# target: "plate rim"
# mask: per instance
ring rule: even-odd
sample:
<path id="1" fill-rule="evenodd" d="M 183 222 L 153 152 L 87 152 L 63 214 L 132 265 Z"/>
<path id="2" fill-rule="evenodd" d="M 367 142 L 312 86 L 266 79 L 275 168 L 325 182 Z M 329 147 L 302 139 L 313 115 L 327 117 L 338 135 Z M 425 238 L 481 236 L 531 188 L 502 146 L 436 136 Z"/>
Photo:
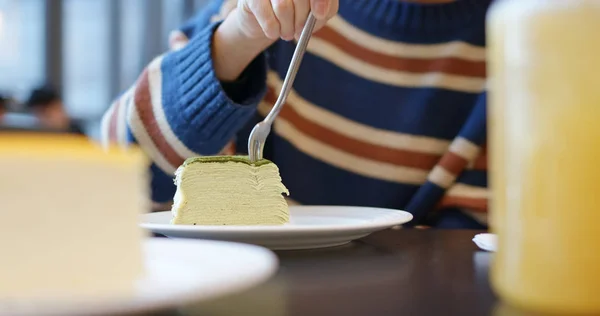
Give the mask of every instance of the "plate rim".
<path id="1" fill-rule="evenodd" d="M 359 224 L 349 224 L 308 226 L 263 226 L 259 225 L 255 226 L 218 226 L 196 225 L 173 225 L 169 223 L 152 223 L 144 222 L 143 218 L 157 214 L 161 214 L 171 213 L 171 211 L 165 211 L 142 214 L 142 219 L 140 221 L 140 226 L 153 232 L 162 231 L 193 232 L 220 233 L 298 233 L 339 232 L 363 230 L 368 231 L 405 224 L 413 220 L 413 216 L 411 213 L 401 210 L 376 207 L 351 206 L 333 205 L 293 205 L 289 209 L 315 209 L 319 208 L 336 209 L 350 208 L 355 209 L 366 209 L 382 211 L 386 213 L 385 215 L 372 221 Z M 390 218 L 387 222 L 383 216 Z"/>

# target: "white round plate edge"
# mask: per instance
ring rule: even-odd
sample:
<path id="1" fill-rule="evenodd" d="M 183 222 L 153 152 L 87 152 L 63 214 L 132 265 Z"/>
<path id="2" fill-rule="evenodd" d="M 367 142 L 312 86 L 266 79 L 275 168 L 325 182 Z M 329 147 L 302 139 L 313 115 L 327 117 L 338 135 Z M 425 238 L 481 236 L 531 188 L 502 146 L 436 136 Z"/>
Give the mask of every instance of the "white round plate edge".
<path id="1" fill-rule="evenodd" d="M 361 214 L 372 214 L 379 213 L 377 216 L 365 223 L 359 224 L 324 225 L 312 226 L 249 226 L 203 226 L 181 225 L 173 225 L 169 223 L 153 223 L 148 221 L 144 222 L 144 219 L 152 219 L 158 216 L 164 222 L 163 218 L 171 218 L 171 212 L 167 211 L 143 214 L 140 226 L 145 229 L 155 232 L 167 232 L 171 231 L 188 232 L 201 231 L 205 232 L 226 233 L 260 232 L 269 233 L 276 233 L 309 232 L 313 233 L 320 232 L 345 231 L 376 231 L 380 229 L 388 228 L 410 222 L 413 218 L 412 214 L 401 210 L 370 207 L 342 206 L 290 206 L 290 212 L 302 212 L 306 213 L 322 209 L 329 211 L 351 210 L 356 211 L 360 210 Z M 315 212 L 310 215 L 319 216 L 321 212 Z"/>
<path id="2" fill-rule="evenodd" d="M 275 274 L 279 266 L 279 261 L 276 255 L 270 250 L 262 246 L 250 244 L 228 241 L 181 239 L 148 238 L 146 242 L 153 243 L 162 244 L 169 248 L 173 241 L 184 242 L 192 244 L 198 240 L 198 247 L 202 244 L 215 246 L 220 245 L 226 245 L 231 248 L 235 247 L 238 257 L 242 252 L 250 253 L 257 256 L 263 256 L 260 260 L 266 263 L 262 266 L 251 266 L 257 268 L 254 273 L 248 274 L 243 278 L 238 278 L 231 282 L 226 286 L 222 283 L 218 285 L 213 285 L 209 294 L 202 291 L 189 291 L 184 294 L 175 300 L 169 299 L 164 301 L 173 302 L 171 306 L 176 305 L 180 305 L 193 302 L 200 302 L 217 298 L 224 295 L 236 293 L 260 284 L 266 281 Z M 165 306 L 164 302 L 161 306 Z"/>
<path id="3" fill-rule="evenodd" d="M 226 241 L 201 240 L 193 239 L 178 239 L 148 238 L 144 241 L 145 261 L 147 258 L 148 247 L 169 247 L 175 244 L 196 244 L 196 246 L 207 245 L 225 245 L 232 246 L 247 252 L 252 252 L 258 256 L 263 256 L 266 264 L 254 273 L 227 283 L 227 287 L 223 284 L 211 288 L 210 294 L 204 291 L 198 291 L 199 285 L 182 293 L 177 297 L 170 295 L 153 296 L 152 298 L 135 296 L 130 298 L 119 298 L 93 303 L 80 303 L 64 305 L 48 306 L 22 308 L 4 310 L 0 303 L 0 316 L 54 316 L 85 315 L 92 316 L 96 315 L 142 313 L 171 308 L 191 303 L 197 303 L 240 292 L 261 284 L 269 279 L 277 272 L 279 265 L 278 257 L 271 251 L 265 247 L 249 244 Z M 81 308 L 86 308 L 84 313 Z"/>
<path id="4" fill-rule="evenodd" d="M 256 286 L 266 281 L 276 273 L 279 265 L 279 261 L 276 255 L 271 251 L 264 247 L 256 245 L 226 241 L 182 239 L 148 238 L 148 242 L 167 245 L 172 244 L 172 241 L 185 242 L 193 242 L 198 241 L 198 247 L 200 244 L 211 245 L 224 245 L 237 248 L 238 256 L 242 252 L 252 253 L 257 256 L 260 253 L 268 264 L 263 266 L 252 274 L 248 274 L 243 278 L 239 278 L 229 282 L 227 286 L 223 284 L 213 285 L 209 294 L 203 291 L 191 290 L 174 299 L 163 298 L 163 302 L 156 300 L 155 306 L 147 308 L 146 310 L 153 310 L 158 308 L 173 307 L 190 303 L 198 303 L 217 298 L 222 296 L 239 292 Z M 139 313 L 142 309 L 149 305 L 145 301 L 143 306 L 139 305 L 135 311 Z"/>

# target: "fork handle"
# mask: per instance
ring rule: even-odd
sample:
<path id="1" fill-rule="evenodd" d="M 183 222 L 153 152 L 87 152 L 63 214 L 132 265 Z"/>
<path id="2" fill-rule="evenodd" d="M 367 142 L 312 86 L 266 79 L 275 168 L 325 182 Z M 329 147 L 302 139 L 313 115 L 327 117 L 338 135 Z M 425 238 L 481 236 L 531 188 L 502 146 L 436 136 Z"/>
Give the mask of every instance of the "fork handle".
<path id="1" fill-rule="evenodd" d="M 271 124 L 278 115 L 290 92 L 292 87 L 302 60 L 316 23 L 316 19 L 311 11 L 304 27 L 295 50 L 291 62 L 284 80 L 281 92 L 275 104 L 265 119 L 264 122 Z"/>

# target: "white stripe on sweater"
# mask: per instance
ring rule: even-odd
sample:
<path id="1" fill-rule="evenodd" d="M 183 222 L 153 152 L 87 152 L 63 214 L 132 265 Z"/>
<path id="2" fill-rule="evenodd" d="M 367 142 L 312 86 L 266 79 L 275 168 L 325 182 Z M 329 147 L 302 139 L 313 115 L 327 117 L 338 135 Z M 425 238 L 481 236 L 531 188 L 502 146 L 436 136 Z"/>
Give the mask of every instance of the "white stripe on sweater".
<path id="1" fill-rule="evenodd" d="M 117 144 L 124 148 L 128 146 L 127 133 L 127 110 L 131 105 L 133 99 L 133 95 L 132 93 L 133 89 L 129 89 L 122 97 L 120 101 L 121 103 L 119 107 L 119 112 L 117 116 L 116 128 Z"/>
<path id="2" fill-rule="evenodd" d="M 454 182 L 457 176 L 444 169 L 442 166 L 436 165 L 428 176 L 428 180 L 433 183 L 443 188 L 447 188 L 451 186 Z"/>
<path id="3" fill-rule="evenodd" d="M 188 37 L 183 32 L 179 30 L 175 30 L 170 33 L 169 38 L 169 48 L 174 51 L 180 50 L 182 48 L 186 46 L 189 41 Z"/>
<path id="4" fill-rule="evenodd" d="M 451 57 L 471 61 L 486 61 L 486 49 L 482 47 L 473 45 L 462 41 L 456 41 L 439 44 L 410 44 L 393 41 L 374 36 L 352 25 L 339 16 L 336 16 L 328 22 L 328 26 L 341 35 L 358 45 L 365 47 L 372 51 L 396 57 L 426 59 L 435 59 Z"/>
<path id="5" fill-rule="evenodd" d="M 372 160 L 354 155 L 340 150 L 307 135 L 300 131 L 287 121 L 281 117 L 274 123 L 274 129 L 277 134 L 285 139 L 301 151 L 314 158 L 320 160 L 338 168 L 357 174 L 378 179 L 408 184 L 421 185 L 426 181 L 429 170 L 424 170 L 415 168 L 400 166 Z"/>
<path id="6" fill-rule="evenodd" d="M 451 144 L 449 150 L 459 156 L 463 158 L 469 162 L 473 161 L 479 154 L 481 148 L 472 142 L 465 138 L 461 137 L 457 137 Z"/>
<path id="7" fill-rule="evenodd" d="M 152 103 L 152 108 L 156 122 L 157 122 L 160 132 L 169 145 L 173 148 L 178 155 L 184 159 L 196 156 L 198 155 L 187 147 L 175 134 L 171 128 L 168 122 L 164 111 L 162 99 L 162 87 L 163 81 L 161 67 L 163 58 L 158 56 L 148 67 L 148 75 L 150 91 Z"/>
<path id="8" fill-rule="evenodd" d="M 424 73 L 414 73 L 389 69 L 374 65 L 360 59 L 358 59 L 332 44 L 316 37 L 311 39 L 307 51 L 326 60 L 344 70 L 371 81 L 400 87 L 421 88 L 437 88 L 446 89 L 470 93 L 480 93 L 485 90 L 486 80 L 482 78 L 455 75 L 438 72 Z"/>
<path id="9" fill-rule="evenodd" d="M 141 120 L 135 104 L 135 100 L 133 100 L 131 106 L 128 107 L 127 120 L 132 132 L 138 143 L 157 166 L 167 174 L 173 175 L 178 166 L 172 166 L 157 148 L 148 133 Z"/>
<path id="10" fill-rule="evenodd" d="M 456 183 L 447 191 L 447 195 L 453 197 L 459 197 L 477 199 L 487 199 L 489 195 L 488 189 L 484 187 L 479 187 L 460 183 Z"/>

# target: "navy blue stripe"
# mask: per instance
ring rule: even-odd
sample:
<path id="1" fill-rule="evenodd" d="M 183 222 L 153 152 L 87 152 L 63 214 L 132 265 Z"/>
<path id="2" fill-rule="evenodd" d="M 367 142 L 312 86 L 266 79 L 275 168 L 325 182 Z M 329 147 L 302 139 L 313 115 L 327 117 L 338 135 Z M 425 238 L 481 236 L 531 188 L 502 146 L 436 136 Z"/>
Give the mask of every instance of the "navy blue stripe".
<path id="1" fill-rule="evenodd" d="M 488 180 L 486 171 L 476 170 L 466 170 L 458 177 L 457 182 L 473 186 L 483 187 L 487 187 Z"/>
<path id="2" fill-rule="evenodd" d="M 436 205 L 443 196 L 445 194 L 445 190 L 438 186 L 430 182 L 426 182 L 425 184 L 421 186 L 417 193 L 416 193 L 408 206 L 407 205 L 406 211 L 410 212 L 415 217 L 411 224 L 418 224 L 422 222 L 429 214 L 435 207 Z"/>
<path id="3" fill-rule="evenodd" d="M 460 132 L 460 136 L 464 137 L 470 140 L 476 144 L 481 146 L 486 143 L 487 123 L 486 116 L 487 118 L 487 93 L 480 94 L 480 96 L 475 105 L 469 118 Z"/>
<path id="4" fill-rule="evenodd" d="M 421 88 L 399 87 L 377 83 L 354 75 L 317 56 L 306 54 L 302 66 L 299 71 L 294 86 L 295 90 L 305 99 L 310 102 L 349 119 L 363 124 L 397 132 L 420 135 L 451 140 L 456 136 L 471 113 L 474 105 L 478 98 L 478 94 L 468 93 L 432 88 Z M 294 47 L 285 43 L 277 46 L 277 50 L 273 52 L 278 59 L 271 59 L 271 68 L 276 69 L 280 78 L 284 78 Z M 329 82 L 337 84 L 322 84 Z"/>
<path id="5" fill-rule="evenodd" d="M 462 0 L 447 4 L 427 5 L 394 0 L 341 0 L 340 5 L 339 15 L 351 24 L 360 29 L 377 37 L 399 42 L 419 44 L 434 44 L 459 40 L 483 47 L 485 43 L 485 19 L 490 0 Z"/>
<path id="6" fill-rule="evenodd" d="M 418 187 L 416 186 L 383 181 L 351 173 L 310 157 L 297 149 L 284 139 L 278 136 L 274 136 L 271 141 L 273 146 L 278 149 L 273 156 L 267 158 L 274 160 L 279 166 L 283 182 L 290 191 L 290 198 L 302 204 L 315 205 L 347 205 L 381 207 L 399 209 L 404 208 Z"/>
<path id="7" fill-rule="evenodd" d="M 152 201 L 159 203 L 163 203 L 168 202 L 173 200 L 174 195 L 176 188 L 173 181 L 174 175 L 168 175 L 164 172 L 154 163 L 152 163 L 149 168 L 150 184 L 149 190 Z M 127 128 L 127 140 L 129 144 L 139 145 L 133 134 L 128 123 Z"/>
<path id="8" fill-rule="evenodd" d="M 487 225 L 483 225 L 461 211 L 460 209 L 452 207 L 441 210 L 430 216 L 425 224 L 429 225 L 438 229 L 467 229 L 482 230 L 487 229 Z"/>
<path id="9" fill-rule="evenodd" d="M 173 181 L 173 175 L 168 175 L 161 170 L 156 164 L 152 164 L 150 168 L 151 174 L 151 194 L 153 202 L 162 203 L 172 201 L 176 190 L 176 187 Z"/>
<path id="10" fill-rule="evenodd" d="M 127 139 L 127 142 L 131 144 L 137 144 L 137 140 L 136 140 L 134 135 L 133 134 L 129 125 L 128 123 L 127 126 L 127 131 L 126 135 Z"/>

